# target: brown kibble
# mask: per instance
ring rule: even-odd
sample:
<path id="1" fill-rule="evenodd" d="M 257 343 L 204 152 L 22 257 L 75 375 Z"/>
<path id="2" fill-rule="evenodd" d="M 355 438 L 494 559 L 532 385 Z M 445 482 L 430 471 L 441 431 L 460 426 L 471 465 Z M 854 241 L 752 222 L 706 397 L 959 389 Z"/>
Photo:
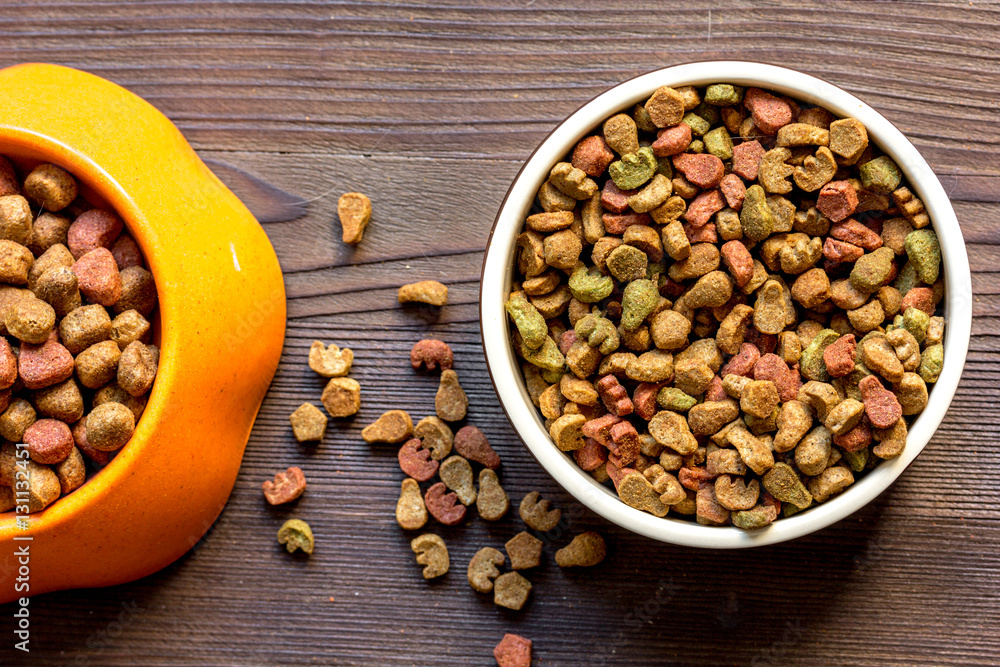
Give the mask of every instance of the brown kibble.
<path id="1" fill-rule="evenodd" d="M 78 191 L 76 180 L 66 171 L 55 165 L 46 163 L 36 166 L 25 179 L 24 188 L 26 196 L 35 203 L 52 212 L 57 212 L 65 208 L 77 197 Z"/>
<path id="2" fill-rule="evenodd" d="M 624 474 L 616 483 L 619 498 L 630 507 L 651 513 L 655 516 L 662 517 L 668 513 L 669 507 L 662 502 L 650 482 L 640 473 L 634 470 L 624 469 Z"/>
<path id="3" fill-rule="evenodd" d="M 47 303 L 39 299 L 26 297 L 19 300 L 9 307 L 6 313 L 5 322 L 8 333 L 26 343 L 35 344 L 43 344 L 48 338 L 56 324 L 56 314 L 54 309 Z"/>
<path id="4" fill-rule="evenodd" d="M 823 502 L 842 491 L 855 481 L 850 469 L 840 466 L 834 466 L 824 470 L 817 476 L 808 481 L 808 490 L 816 502 Z"/>
<path id="5" fill-rule="evenodd" d="M 65 247 L 68 240 L 68 230 L 71 223 L 67 217 L 46 211 L 40 214 L 35 220 L 31 230 L 31 237 L 26 245 L 37 256 L 41 255 L 53 246 L 59 244 Z"/>
<path id="6" fill-rule="evenodd" d="M 133 396 L 137 396 L 147 393 L 150 389 L 157 373 L 157 361 L 150 347 L 139 341 L 134 341 L 123 350 L 119 359 L 117 373 L 117 381 L 119 386 Z"/>
<path id="7" fill-rule="evenodd" d="M 423 448 L 431 450 L 431 459 L 438 461 L 442 460 L 450 454 L 453 446 L 454 437 L 449 426 L 436 416 L 429 416 L 419 421 L 414 428 L 414 435 L 421 439 Z"/>
<path id="8" fill-rule="evenodd" d="M 519 515 L 522 520 L 529 527 L 540 532 L 546 532 L 553 529 L 559 522 L 561 518 L 561 510 L 557 508 L 551 509 L 549 501 L 541 498 L 540 494 L 535 490 L 524 496 L 519 507 Z"/>
<path id="9" fill-rule="evenodd" d="M 450 369 L 442 371 L 438 390 L 435 399 L 435 409 L 438 417 L 445 421 L 453 422 L 462 420 L 466 415 L 468 404 L 467 396 L 459 383 L 457 373 Z"/>
<path id="10" fill-rule="evenodd" d="M 96 389 L 110 382 L 116 378 L 119 362 L 122 352 L 114 341 L 110 340 L 95 344 L 77 355 L 75 362 L 75 368 L 80 384 L 90 389 Z M 139 346 L 143 343 L 134 343 Z M 61 377 L 58 381 L 65 379 Z"/>
<path id="11" fill-rule="evenodd" d="M 91 209 L 78 216 L 68 228 L 66 243 L 74 258 L 79 259 L 89 252 L 97 248 L 104 248 L 109 249 L 122 232 L 124 226 L 121 218 L 111 211 L 99 209 Z"/>
<path id="12" fill-rule="evenodd" d="M 151 326 L 149 321 L 136 310 L 126 310 L 115 317 L 111 322 L 110 339 L 116 343 L 120 349 L 124 349 L 132 342 L 141 340 L 148 332 Z"/>
<path id="13" fill-rule="evenodd" d="M 510 508 L 510 500 L 509 496 L 499 483 L 499 479 L 494 470 L 487 468 L 480 470 L 479 479 L 479 487 L 476 499 L 477 510 L 481 518 L 488 521 L 496 521 L 504 517 Z"/>
<path id="14" fill-rule="evenodd" d="M 83 485 L 86 480 L 86 467 L 82 454 L 76 446 L 72 447 L 69 455 L 61 462 L 55 466 L 54 470 L 59 480 L 62 495 L 66 495 Z"/>
<path id="15" fill-rule="evenodd" d="M 494 580 L 501 575 L 498 568 L 503 566 L 506 560 L 503 554 L 495 548 L 485 547 L 476 552 L 470 561 L 467 571 L 467 578 L 470 585 L 474 590 L 480 593 L 488 593 L 493 590 Z"/>
<path id="16" fill-rule="evenodd" d="M 113 306 L 119 301 L 122 295 L 122 277 L 113 256 L 107 248 L 100 247 L 86 253 L 75 262 L 72 268 L 77 277 L 80 291 L 91 302 L 105 306 Z"/>
<path id="17" fill-rule="evenodd" d="M 743 411 L 756 417 L 764 418 L 771 414 L 778 405 L 780 400 L 778 390 L 774 382 L 765 380 L 754 380 L 747 383 L 742 390 L 740 398 L 740 406 Z"/>
<path id="18" fill-rule="evenodd" d="M 501 575 L 494 581 L 494 601 L 496 605 L 515 610 L 520 610 L 526 602 L 532 588 L 531 583 L 517 572 L 509 572 Z"/>
<path id="19" fill-rule="evenodd" d="M 342 377 L 340 378 L 331 378 L 322 392 L 321 401 L 329 414 L 334 418 L 346 417 L 356 414 L 360 408 L 361 402 L 361 388 L 359 383 L 351 378 Z"/>
<path id="20" fill-rule="evenodd" d="M 408 530 L 417 530 L 423 528 L 428 520 L 428 513 L 417 481 L 408 477 L 402 481 L 400 495 L 396 507 L 396 519 L 401 528 Z"/>
<path id="21" fill-rule="evenodd" d="M 42 274 L 35 283 L 33 290 L 37 298 L 51 305 L 57 317 L 61 318 L 82 305 L 82 300 L 78 285 L 78 280 L 72 270 L 66 267 L 55 267 Z"/>
<path id="22" fill-rule="evenodd" d="M 310 368 L 321 376 L 329 378 L 346 376 L 350 372 L 354 357 L 353 351 L 348 348 L 340 349 L 335 343 L 325 347 L 324 342 L 316 340 L 312 344 L 309 351 L 308 362 Z"/>
<path id="23" fill-rule="evenodd" d="M 813 268 L 803 273 L 796 279 L 791 288 L 791 296 L 805 308 L 815 308 L 830 298 L 830 283 L 828 275 L 823 269 Z"/>
<path id="24" fill-rule="evenodd" d="M 476 502 L 477 496 L 471 464 L 460 455 L 453 455 L 441 462 L 438 472 L 441 481 L 450 489 L 455 492 L 459 500 L 463 505 L 468 506 Z"/>
<path id="25" fill-rule="evenodd" d="M 68 426 L 63 422 L 52 419 L 43 419 L 34 422 L 25 431 L 23 435 L 23 441 L 27 446 L 31 459 L 40 464 L 52 465 L 62 462 L 70 455 L 74 448 L 74 439 Z"/>
<path id="26" fill-rule="evenodd" d="M 340 196 L 337 207 L 338 215 L 342 229 L 342 239 L 344 243 L 355 245 L 361 242 L 366 228 L 370 221 L 372 213 L 372 207 L 370 199 L 364 193 L 350 192 Z"/>
<path id="27" fill-rule="evenodd" d="M 545 264 L 558 269 L 569 270 L 573 269 L 578 261 L 582 250 L 582 242 L 573 230 L 566 229 L 546 236 L 543 241 L 543 255 Z"/>
<path id="28" fill-rule="evenodd" d="M 660 86 L 643 105 L 649 114 L 651 122 L 659 128 L 675 125 L 681 122 L 685 112 L 684 98 L 674 89 L 668 86 Z"/>
<path id="29" fill-rule="evenodd" d="M 398 460 L 400 467 L 405 474 L 420 482 L 428 481 L 437 474 L 439 467 L 438 461 L 431 459 L 429 450 L 423 449 L 421 441 L 417 438 L 411 438 L 402 445 L 398 453 Z"/>
<path id="30" fill-rule="evenodd" d="M 464 519 L 466 512 L 466 507 L 458 501 L 458 496 L 453 492 L 446 492 L 447 488 L 444 482 L 437 482 L 427 489 L 424 498 L 425 505 L 428 511 L 436 520 L 444 525 L 453 526 L 458 524 Z"/>
<path id="31" fill-rule="evenodd" d="M 61 492 L 61 485 L 57 474 L 48 467 L 32 461 L 28 461 L 27 468 L 29 482 L 28 513 L 34 513 L 44 509 L 58 498 Z"/>
<path id="32" fill-rule="evenodd" d="M 276 473 L 273 480 L 268 480 L 262 483 L 264 495 L 269 505 L 280 505 L 293 501 L 302 495 L 307 485 L 305 477 L 301 469 L 293 466 L 282 472 Z"/>
<path id="33" fill-rule="evenodd" d="M 69 424 L 74 423 L 82 418 L 84 411 L 84 405 L 83 398 L 75 381 L 71 378 L 62 382 L 34 392 L 32 399 L 36 410 L 39 414 L 59 420 Z M 120 401 L 133 411 L 134 417 L 137 421 L 145 406 L 145 399 L 139 400 L 127 395 L 122 391 L 129 401 Z M 95 406 L 99 404 L 97 394 L 93 400 Z"/>
<path id="34" fill-rule="evenodd" d="M 110 451 L 118 449 L 126 444 L 131 437 L 135 426 L 135 419 L 132 411 L 120 403 L 110 402 L 96 406 L 86 418 L 86 435 L 88 443 L 95 448 L 104 451 Z"/>
<path id="35" fill-rule="evenodd" d="M 543 542 L 526 531 L 522 531 L 506 542 L 505 549 L 510 560 L 511 570 L 517 570 L 529 569 L 540 566 Z"/>
<path id="36" fill-rule="evenodd" d="M 328 422 L 326 415 L 312 404 L 307 402 L 299 406 L 289 417 L 294 436 L 297 442 L 318 442 L 322 440 L 325 434 Z"/>
<path id="37" fill-rule="evenodd" d="M 412 420 L 407 412 L 398 409 L 385 412 L 374 422 L 365 427 L 362 431 L 362 438 L 369 443 L 385 443 L 394 444 L 403 442 L 413 434 Z M 349 378 L 333 378 L 331 383 L 335 380 L 342 381 Z M 324 406 L 327 401 L 324 397 Z"/>
<path id="38" fill-rule="evenodd" d="M 557 564 L 561 567 L 592 567 L 602 562 L 607 555 L 607 548 L 604 539 L 599 533 L 588 531 L 575 536 L 569 544 L 556 552 L 555 557 Z"/>
<path id="39" fill-rule="evenodd" d="M 0 239 L 0 282 L 15 285 L 26 285 L 29 272 L 34 262 L 34 258 L 29 249 L 22 245 L 10 240 Z"/>
<path id="40" fill-rule="evenodd" d="M 17 194 L 0 196 L 0 238 L 9 240 L 28 247 L 32 237 L 32 214 L 30 205 L 25 198 Z"/>
<path id="41" fill-rule="evenodd" d="M 62 244 L 55 244 L 35 259 L 27 276 L 27 284 L 28 288 L 37 294 L 37 285 L 41 277 L 50 270 L 60 268 L 70 268 L 76 260 L 70 251 Z"/>
<path id="42" fill-rule="evenodd" d="M 446 305 L 447 301 L 448 287 L 437 281 L 428 280 L 401 286 L 398 291 L 398 303 L 403 303 L 418 302 L 440 307 Z"/>
<path id="43" fill-rule="evenodd" d="M 73 354 L 78 354 L 92 345 L 111 338 L 111 320 L 105 308 L 98 304 L 81 306 L 71 312 L 59 323 L 59 338 L 63 345 Z"/>
<path id="44" fill-rule="evenodd" d="M 148 316 L 155 309 L 157 302 L 157 293 L 152 274 L 141 266 L 132 266 L 121 270 L 119 275 L 121 284 L 120 297 L 114 305 L 115 312 L 119 313 L 129 310 L 135 310 L 144 316 Z"/>
<path id="45" fill-rule="evenodd" d="M 417 564 L 425 566 L 422 572 L 424 579 L 428 580 L 442 576 L 448 572 L 450 565 L 448 550 L 443 539 L 435 534 L 428 533 L 411 540 L 411 549 L 416 555 Z"/>

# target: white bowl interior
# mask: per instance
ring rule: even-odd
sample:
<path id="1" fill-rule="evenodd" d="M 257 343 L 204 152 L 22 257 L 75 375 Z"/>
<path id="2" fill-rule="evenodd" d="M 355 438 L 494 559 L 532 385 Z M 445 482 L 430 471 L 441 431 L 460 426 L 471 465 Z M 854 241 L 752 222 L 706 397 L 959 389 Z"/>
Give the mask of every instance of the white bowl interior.
<path id="1" fill-rule="evenodd" d="M 617 85 L 575 111 L 541 143 L 519 172 L 500 208 L 485 256 L 480 296 L 481 328 L 486 359 L 501 403 L 519 436 L 539 462 L 559 484 L 591 510 L 629 530 L 665 542 L 706 548 L 737 548 L 766 545 L 791 539 L 819 530 L 855 512 L 888 487 L 921 452 L 944 417 L 957 388 L 966 357 L 971 332 L 972 298 L 970 271 L 962 232 L 944 189 L 925 160 L 899 130 L 863 101 L 827 82 L 793 70 L 751 62 L 719 61 L 687 64 L 651 72 Z M 722 82 L 770 89 L 827 109 L 839 117 L 854 117 L 866 126 L 871 140 L 900 166 L 916 196 L 922 199 L 941 243 L 946 294 L 944 308 L 946 317 L 944 367 L 925 410 L 913 421 L 903 455 L 880 464 L 836 498 L 753 532 L 733 527 L 714 527 L 674 518 L 659 518 L 624 505 L 612 490 L 600 484 L 576 465 L 571 456 L 556 449 L 527 393 L 510 340 L 509 324 L 503 307 L 513 276 L 515 241 L 536 194 L 552 166 L 610 115 L 645 100 L 659 86 L 703 85 Z"/>

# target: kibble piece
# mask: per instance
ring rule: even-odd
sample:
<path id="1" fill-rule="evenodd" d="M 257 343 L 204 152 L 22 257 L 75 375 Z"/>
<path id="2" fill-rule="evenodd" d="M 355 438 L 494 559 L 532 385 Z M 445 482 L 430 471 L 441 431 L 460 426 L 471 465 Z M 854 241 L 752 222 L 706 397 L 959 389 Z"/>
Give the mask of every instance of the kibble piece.
<path id="1" fill-rule="evenodd" d="M 420 420 L 414 428 L 414 435 L 421 439 L 423 448 L 431 450 L 431 459 L 438 461 L 442 460 L 449 455 L 452 449 L 454 437 L 450 428 L 447 424 L 434 415 Z"/>
<path id="2" fill-rule="evenodd" d="M 27 465 L 27 476 L 29 483 L 27 504 L 29 513 L 34 513 L 43 510 L 58 498 L 61 492 L 61 485 L 57 475 L 50 467 L 28 460 Z"/>
<path id="3" fill-rule="evenodd" d="M 419 485 L 415 479 L 407 478 L 402 481 L 400 495 L 396 507 L 396 519 L 401 528 L 408 530 L 418 530 L 424 527 L 428 520 L 428 514 Z"/>
<path id="4" fill-rule="evenodd" d="M 10 240 L 21 245 L 28 246 L 32 237 L 32 223 L 33 219 L 30 205 L 25 198 L 17 194 L 0 196 L 0 238 Z"/>
<path id="5" fill-rule="evenodd" d="M 439 466 L 438 461 L 432 460 L 430 456 L 430 451 L 422 448 L 420 440 L 416 438 L 410 438 L 399 448 L 398 459 L 400 467 L 405 474 L 420 482 L 428 481 L 438 472 Z"/>
<path id="6" fill-rule="evenodd" d="M 78 259 L 95 248 L 110 248 L 123 230 L 123 223 L 120 217 L 110 211 L 99 209 L 91 209 L 78 216 L 68 228 L 66 243 L 74 258 Z"/>
<path id="7" fill-rule="evenodd" d="M 360 408 L 361 402 L 361 386 L 355 379 L 344 377 L 330 379 L 323 391 L 321 397 L 321 401 L 329 414 L 335 418 L 346 417 L 356 414 Z"/>
<path id="8" fill-rule="evenodd" d="M 531 583 L 517 572 L 509 572 L 501 575 L 494 581 L 494 602 L 499 606 L 515 610 L 520 610 L 526 602 L 532 588 Z"/>
<path id="9" fill-rule="evenodd" d="M 313 341 L 309 351 L 308 360 L 309 367 L 319 375 L 328 378 L 345 376 L 350 372 L 354 357 L 353 352 L 348 348 L 340 349 L 335 343 L 325 347 L 323 341 Z"/>
<path id="10" fill-rule="evenodd" d="M 78 288 L 78 280 L 72 270 L 66 267 L 56 267 L 43 273 L 35 283 L 33 291 L 38 298 L 52 306 L 58 319 L 82 305 L 81 293 Z M 29 285 L 31 279 L 29 274 Z"/>
<path id="11" fill-rule="evenodd" d="M 105 308 L 98 304 L 81 306 L 70 313 L 59 323 L 59 336 L 62 343 L 73 355 L 78 354 L 92 345 L 110 338 L 111 332 L 111 320 Z"/>
<path id="12" fill-rule="evenodd" d="M 411 541 L 411 549 L 417 555 L 416 560 L 418 564 L 425 566 L 422 572 L 424 579 L 431 579 L 446 575 L 450 565 L 448 551 L 444 541 L 440 536 L 429 533 L 420 536 Z"/>
<path id="13" fill-rule="evenodd" d="M 650 147 L 642 147 L 637 152 L 623 154 L 620 159 L 609 166 L 608 173 L 617 187 L 622 190 L 631 190 L 639 188 L 651 179 L 658 169 L 658 161 Z"/>
<path id="14" fill-rule="evenodd" d="M 127 443 L 133 433 L 135 425 L 135 419 L 131 410 L 119 403 L 110 402 L 96 406 L 86 418 L 87 442 L 95 448 L 104 451 L 112 451 L 118 449 Z"/>
<path id="15" fill-rule="evenodd" d="M 79 449 L 74 446 L 71 450 L 70 454 L 61 462 L 55 466 L 54 470 L 59 480 L 62 495 L 66 495 L 83 485 L 86 480 L 86 466 L 82 455 Z"/>
<path id="16" fill-rule="evenodd" d="M 476 500 L 477 511 L 482 519 L 489 521 L 496 521 L 504 517 L 510 508 L 510 500 L 509 496 L 500 484 L 497 475 L 492 469 L 485 468 L 480 471 L 479 478 L 479 487 Z"/>
<path id="17" fill-rule="evenodd" d="M 599 533 L 588 531 L 575 536 L 569 544 L 557 551 L 555 557 L 557 564 L 561 567 L 592 567 L 603 561 L 607 553 L 607 548 L 603 538 Z"/>
<path id="18" fill-rule="evenodd" d="M 532 641 L 518 635 L 507 633 L 493 650 L 494 657 L 497 662 L 498 667 L 530 667 L 532 658 Z"/>
<path id="19" fill-rule="evenodd" d="M 63 422 L 52 419 L 42 419 L 35 422 L 24 431 L 23 441 L 27 446 L 32 460 L 40 464 L 53 465 L 63 461 L 74 451 L 74 439 L 68 426 Z"/>
<path id="20" fill-rule="evenodd" d="M 435 399 L 435 407 L 438 417 L 445 421 L 453 422 L 459 421 L 465 417 L 468 406 L 468 400 L 464 391 L 459 383 L 458 377 L 456 372 L 449 369 L 442 371 L 438 390 Z"/>
<path id="21" fill-rule="evenodd" d="M 559 522 L 561 518 L 561 511 L 557 508 L 550 509 L 550 504 L 548 500 L 542 499 L 538 492 L 534 491 L 525 495 L 519 506 L 519 516 L 526 525 L 535 530 L 542 532 L 546 532 L 553 529 Z"/>
<path id="22" fill-rule="evenodd" d="M 829 147 L 831 151 L 842 157 L 849 164 L 854 164 L 868 146 L 868 137 L 866 127 L 854 118 L 845 118 L 830 123 Z"/>
<path id="23" fill-rule="evenodd" d="M 15 285 L 26 285 L 28 278 L 28 274 L 34 262 L 34 258 L 30 250 L 21 244 L 5 239 L 0 239 L 0 282 Z"/>
<path id="24" fill-rule="evenodd" d="M 287 503 L 300 497 L 306 488 L 307 484 L 306 479 L 301 469 L 293 466 L 282 472 L 276 473 L 273 480 L 267 480 L 262 483 L 262 488 L 267 502 L 272 505 L 278 505 Z"/>
<path id="25" fill-rule="evenodd" d="M 550 171 L 549 180 L 559 191 L 577 200 L 583 200 L 588 199 L 596 193 L 598 188 L 595 182 L 587 176 L 585 172 L 575 167 L 570 162 L 559 162 Z"/>
<path id="26" fill-rule="evenodd" d="M 470 585 L 474 590 L 480 593 L 488 593 L 493 590 L 494 580 L 501 575 L 498 568 L 503 566 L 505 562 L 505 557 L 500 551 L 491 547 L 485 547 L 476 552 L 470 561 L 467 571 L 467 578 Z"/>
<path id="27" fill-rule="evenodd" d="M 413 425 L 409 414 L 402 410 L 391 410 L 384 413 L 374 422 L 365 427 L 362 431 L 362 438 L 369 443 L 387 443 L 392 444 L 401 443 L 413 434 Z M 330 381 L 336 380 L 342 381 L 348 378 L 335 378 Z"/>
<path id="28" fill-rule="evenodd" d="M 150 347 L 139 341 L 134 341 L 123 350 L 119 359 L 117 371 L 117 381 L 119 386 L 133 396 L 137 396 L 147 393 L 150 389 L 157 373 L 157 361 Z"/>
<path id="29" fill-rule="evenodd" d="M 370 221 L 372 213 L 372 207 L 370 199 L 364 193 L 350 192 L 340 196 L 337 207 L 338 215 L 342 229 L 342 242 L 354 245 L 359 244 Z"/>
<path id="30" fill-rule="evenodd" d="M 322 440 L 325 434 L 328 421 L 327 417 L 316 407 L 308 401 L 291 413 L 289 417 L 294 436 L 298 442 L 318 442 Z"/>
<path id="31" fill-rule="evenodd" d="M 63 244 L 55 244 L 35 259 L 28 273 L 27 280 L 27 287 L 37 294 L 37 284 L 42 276 L 50 270 L 60 268 L 70 268 L 76 260 L 70 251 Z"/>
<path id="32" fill-rule="evenodd" d="M 814 500 L 818 502 L 824 502 L 831 497 L 841 492 L 848 486 L 854 482 L 854 477 L 848 468 L 840 466 L 833 466 L 823 471 L 817 476 L 811 479 L 808 484 L 808 489 Z"/>
<path id="33" fill-rule="evenodd" d="M 311 555 L 314 549 L 314 537 L 310 527 L 306 522 L 298 519 L 289 519 L 282 525 L 277 534 L 277 539 L 280 545 L 284 545 L 289 553 L 293 553 L 299 550 Z"/>
<path id="34" fill-rule="evenodd" d="M 59 344 L 54 335 L 38 346 L 27 343 L 21 343 L 18 361 L 18 373 L 26 388 L 33 390 L 42 389 L 63 381 L 72 376 L 74 365 L 73 359 L 66 348 Z"/>
<path id="35" fill-rule="evenodd" d="M 862 185 L 866 190 L 879 194 L 887 195 L 898 188 L 902 175 L 898 166 L 890 157 L 882 155 L 861 165 L 859 171 Z"/>
<path id="36" fill-rule="evenodd" d="M 68 240 L 67 235 L 71 222 L 67 217 L 49 212 L 42 212 L 35 220 L 31 230 L 31 235 L 27 244 L 29 248 L 36 256 L 40 256 L 51 247 L 58 244 L 65 246 Z"/>
<path id="37" fill-rule="evenodd" d="M 428 280 L 401 286 L 398 291 L 398 302 L 403 303 L 416 302 L 423 303 L 435 306 L 445 306 L 447 302 L 448 287 L 437 281 Z"/>
<path id="38" fill-rule="evenodd" d="M 904 244 L 905 250 L 921 281 L 927 284 L 934 284 L 939 275 L 941 260 L 941 249 L 936 233 L 929 229 L 920 229 L 909 233 L 906 237 Z"/>
<path id="39" fill-rule="evenodd" d="M 151 326 L 149 321 L 136 310 L 132 309 L 120 313 L 111 322 L 110 339 L 116 343 L 120 350 L 124 350 L 130 343 L 141 340 L 149 331 Z"/>
<path id="40" fill-rule="evenodd" d="M 511 570 L 517 570 L 529 569 L 540 566 L 543 542 L 526 531 L 522 531 L 506 542 L 505 549 L 510 560 Z"/>
<path id="41" fill-rule="evenodd" d="M 467 460 L 458 455 L 453 455 L 441 462 L 438 472 L 441 480 L 450 490 L 454 491 L 461 503 L 466 506 L 476 503 L 477 493 L 473 480 L 473 474 L 471 466 Z"/>
<path id="42" fill-rule="evenodd" d="M 84 411 L 84 404 L 82 395 L 75 381 L 71 378 L 62 382 L 34 392 L 33 397 L 34 406 L 39 414 L 57 419 L 69 424 L 76 422 L 82 418 Z M 139 400 L 125 394 L 129 399 L 124 403 L 133 413 L 134 417 L 137 421 L 145 405 L 145 399 Z M 98 405 L 98 399 L 95 394 L 94 405 Z"/>
<path id="43" fill-rule="evenodd" d="M 458 496 L 453 492 L 446 492 L 447 488 L 444 482 L 437 482 L 427 489 L 424 500 L 428 512 L 440 523 L 451 526 L 459 524 L 464 519 L 466 512 L 466 507 L 458 501 Z"/>
<path id="44" fill-rule="evenodd" d="M 425 339 L 414 344 L 410 354 L 411 366 L 416 370 L 423 368 L 430 370 L 446 370 L 451 368 L 453 364 L 453 354 L 451 348 L 442 341 L 431 339 Z M 345 348 L 345 353 L 350 351 Z M 353 352 L 350 356 L 353 360 Z"/>
<path id="45" fill-rule="evenodd" d="M 114 341 L 109 340 L 98 343 L 81 352 L 75 359 L 75 368 L 80 384 L 90 389 L 96 389 L 114 380 L 118 372 L 119 362 L 122 352 Z M 144 345 L 138 342 L 134 345 Z"/>
<path id="46" fill-rule="evenodd" d="M 142 267 L 144 263 L 142 254 L 135 240 L 127 234 L 121 234 L 109 247 L 120 271 L 130 267 Z"/>
<path id="47" fill-rule="evenodd" d="M 684 116 L 685 108 L 684 99 L 678 91 L 668 86 L 660 86 L 647 101 L 644 106 L 649 115 L 652 122 L 658 127 L 666 127 L 678 124 Z"/>
<path id="48" fill-rule="evenodd" d="M 37 204 L 50 211 L 57 212 L 67 207 L 77 196 L 78 190 L 76 180 L 66 171 L 55 165 L 46 163 L 36 166 L 25 179 L 24 188 L 26 196 Z"/>
<path id="49" fill-rule="evenodd" d="M 56 322 L 56 312 L 48 303 L 36 298 L 22 298 L 13 304 L 6 312 L 5 322 L 8 333 L 25 343 L 36 344 L 44 343 L 52 332 Z"/>
<path id="50" fill-rule="evenodd" d="M 626 114 L 618 114 L 606 120 L 603 126 L 603 136 L 608 146 L 615 152 L 621 154 L 633 153 L 639 149 L 639 145 L 636 122 Z"/>

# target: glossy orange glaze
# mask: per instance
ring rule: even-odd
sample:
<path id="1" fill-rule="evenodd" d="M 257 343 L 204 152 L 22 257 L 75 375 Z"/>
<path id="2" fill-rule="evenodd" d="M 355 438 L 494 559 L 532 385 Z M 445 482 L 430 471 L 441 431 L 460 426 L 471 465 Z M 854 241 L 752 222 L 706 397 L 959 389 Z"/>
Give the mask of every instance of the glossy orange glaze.
<path id="1" fill-rule="evenodd" d="M 0 70 L 0 152 L 23 166 L 46 160 L 67 169 L 84 185 L 85 196 L 106 202 L 120 214 L 145 255 L 158 287 L 160 362 L 149 402 L 131 440 L 113 461 L 82 487 L 38 514 L 28 515 L 29 529 L 18 529 L 14 512 L 0 514 L 0 603 L 26 594 L 14 591 L 18 566 L 13 552 L 22 544 L 30 544 L 30 595 L 61 589 L 112 585 L 143 577 L 173 562 L 194 545 L 218 517 L 232 489 L 256 414 L 278 364 L 285 331 L 285 297 L 281 271 L 270 241 L 250 212 L 206 167 L 173 124 L 150 104 L 128 91 L 99 77 L 55 65 L 27 64 Z M 31 542 L 14 541 L 28 535 Z"/>

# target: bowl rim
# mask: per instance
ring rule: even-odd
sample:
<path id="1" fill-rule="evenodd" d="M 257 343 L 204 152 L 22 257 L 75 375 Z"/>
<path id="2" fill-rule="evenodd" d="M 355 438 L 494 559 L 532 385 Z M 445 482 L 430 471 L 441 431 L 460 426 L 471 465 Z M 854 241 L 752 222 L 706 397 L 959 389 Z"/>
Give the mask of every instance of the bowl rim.
<path id="1" fill-rule="evenodd" d="M 480 330 L 487 369 L 504 413 L 529 452 L 568 493 L 600 516 L 633 532 L 668 543 L 687 546 L 724 549 L 762 546 L 798 538 L 826 527 L 854 513 L 888 488 L 922 451 L 942 421 L 955 394 L 966 359 L 971 333 L 972 307 L 971 276 L 965 244 L 954 210 L 938 178 L 911 142 L 885 117 L 855 96 L 820 78 L 784 67 L 744 61 L 702 61 L 668 67 L 641 74 L 605 90 L 567 116 L 536 147 L 522 165 L 502 201 L 488 239 L 480 282 Z M 573 146 L 611 115 L 645 100 L 659 86 L 705 85 L 719 82 L 766 88 L 827 109 L 839 117 L 855 117 L 865 125 L 871 141 L 898 163 L 915 195 L 922 200 L 941 244 L 946 297 L 945 312 L 944 365 L 927 406 L 911 426 L 903 455 L 881 463 L 843 493 L 827 502 L 753 532 L 734 527 L 703 526 L 686 520 L 658 517 L 627 506 L 611 491 L 578 467 L 569 455 L 555 448 L 526 392 L 517 359 L 509 340 L 509 325 L 503 306 L 511 281 L 515 240 L 537 191 L 553 165 L 569 153 Z"/>

